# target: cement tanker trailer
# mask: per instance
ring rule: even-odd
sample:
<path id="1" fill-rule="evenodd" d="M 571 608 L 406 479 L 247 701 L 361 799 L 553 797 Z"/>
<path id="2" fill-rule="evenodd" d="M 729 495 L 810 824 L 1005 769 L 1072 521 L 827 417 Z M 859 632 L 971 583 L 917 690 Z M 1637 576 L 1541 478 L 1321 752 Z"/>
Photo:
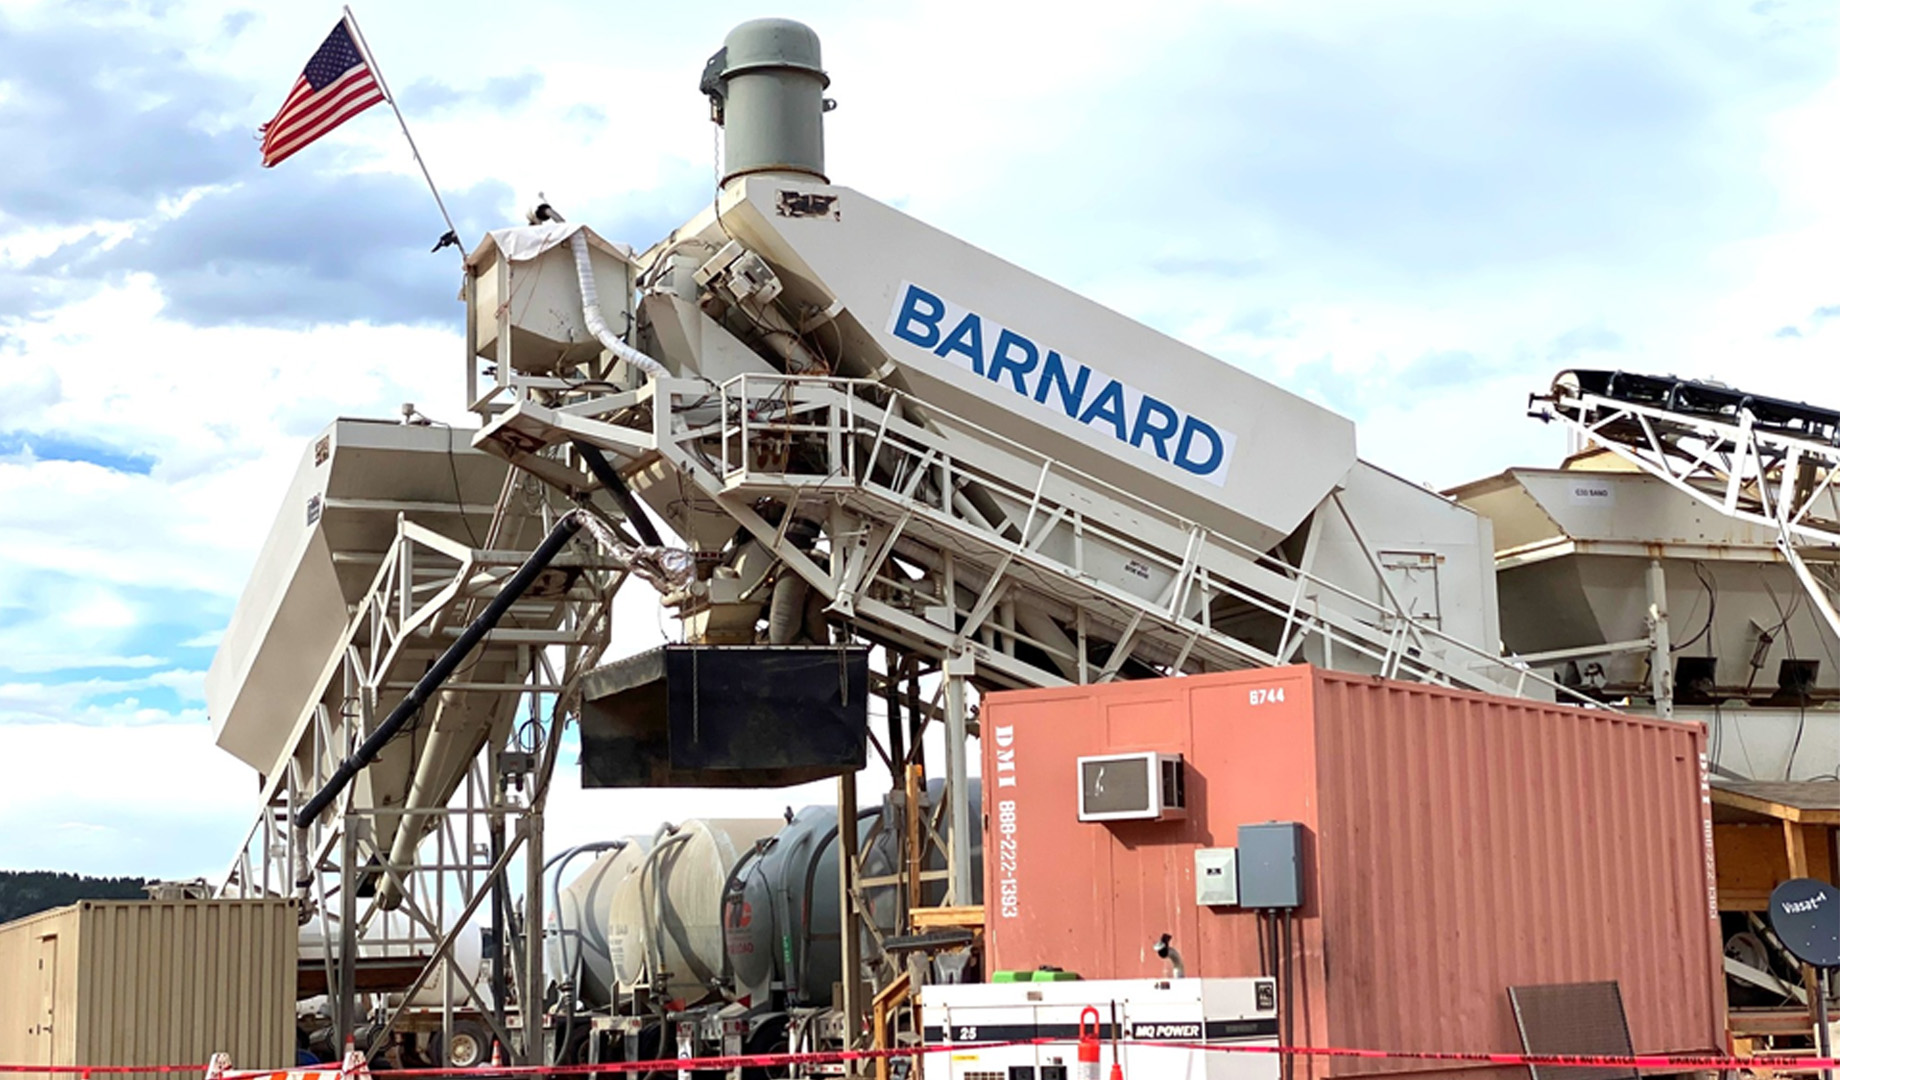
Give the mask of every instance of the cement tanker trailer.
<path id="1" fill-rule="evenodd" d="M 547 968 L 556 995 L 573 994 L 573 1000 L 605 1004 L 613 1000 L 614 971 L 606 932 L 611 921 L 613 898 L 623 882 L 643 866 L 658 837 L 672 828 L 665 825 L 654 837 L 635 836 L 620 840 L 583 845 L 561 853 L 547 862 L 554 891 L 548 911 L 545 943 Z M 590 865 L 562 889 L 560 885 L 572 860 L 587 854 L 597 855 Z M 568 1003 L 565 995 L 552 998 L 564 1009 Z"/>
<path id="2" fill-rule="evenodd" d="M 561 1063 L 657 1059 L 687 1052 L 696 1057 L 836 1044 L 845 1020 L 833 1006 L 841 972 L 837 812 L 832 806 L 809 806 L 790 813 L 785 821 L 694 819 L 642 839 L 602 845 L 594 862 L 559 893 L 549 928 L 549 959 L 555 966 L 555 1060 Z M 898 872 L 905 816 L 893 807 L 870 807 L 858 813 L 862 877 L 879 879 Z M 897 890 L 883 885 L 867 893 L 874 925 L 886 927 L 902 923 Z M 862 953 L 871 960 L 880 956 L 880 942 L 869 932 Z M 979 821 L 978 783 L 969 783 L 971 820 Z M 944 886 L 931 881 L 923 902 L 940 903 Z M 924 868 L 937 873 L 946 866 L 936 848 Z M 929 784 L 927 804 L 937 806 L 943 785 Z"/>

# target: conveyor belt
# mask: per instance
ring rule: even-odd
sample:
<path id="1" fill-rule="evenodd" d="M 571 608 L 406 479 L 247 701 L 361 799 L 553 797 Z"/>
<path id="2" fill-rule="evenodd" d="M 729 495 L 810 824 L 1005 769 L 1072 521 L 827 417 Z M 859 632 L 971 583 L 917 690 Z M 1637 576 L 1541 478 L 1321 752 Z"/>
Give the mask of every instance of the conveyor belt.
<path id="1" fill-rule="evenodd" d="M 1561 410 L 1575 407 L 1578 397 L 1593 396 L 1631 404 L 1649 405 L 1670 413 L 1736 424 L 1743 410 L 1752 414 L 1755 428 L 1839 446 L 1839 411 L 1771 397 L 1751 394 L 1719 384 L 1661 376 L 1599 370 L 1567 370 L 1556 378 L 1553 394 L 1534 398 L 1535 402 L 1548 401 Z"/>

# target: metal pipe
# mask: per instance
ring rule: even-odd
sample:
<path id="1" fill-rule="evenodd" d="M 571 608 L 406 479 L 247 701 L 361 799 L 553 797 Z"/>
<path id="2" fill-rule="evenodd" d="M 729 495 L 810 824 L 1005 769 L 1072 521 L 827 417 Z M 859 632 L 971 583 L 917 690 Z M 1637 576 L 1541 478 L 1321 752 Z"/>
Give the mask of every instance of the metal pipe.
<path id="1" fill-rule="evenodd" d="M 581 527 L 578 510 L 562 516 L 542 542 L 460 636 L 429 669 L 380 725 L 348 756 L 294 818 L 296 828 L 307 829 L 342 792 L 353 775 L 371 763 L 386 744 L 391 741 L 450 676 L 559 553 Z"/>
<path id="2" fill-rule="evenodd" d="M 1176 979 L 1186 978 L 1183 958 L 1178 949 L 1172 945 L 1170 933 L 1163 933 L 1153 947 L 1155 953 L 1167 962 L 1171 978 Z"/>
<path id="3" fill-rule="evenodd" d="M 840 868 L 840 906 L 842 999 L 845 1019 L 844 1048 L 848 1050 L 864 1049 L 871 1045 L 862 1033 L 863 1023 L 869 1012 L 869 996 L 862 964 L 862 929 L 858 910 L 856 884 L 861 872 L 857 823 L 859 812 L 855 773 L 846 771 L 840 778 L 838 801 L 837 863 Z M 871 1076 L 870 1065 L 849 1063 L 848 1076 Z"/>
<path id="4" fill-rule="evenodd" d="M 563 973 L 577 972 L 584 951 L 578 929 L 574 933 L 574 959 L 570 962 L 567 957 L 567 931 L 565 925 L 565 910 L 561 892 L 565 870 L 572 860 L 580 854 L 621 849 L 626 841 L 599 841 L 574 846 L 546 860 L 543 869 L 551 874 L 551 901 L 559 940 Z M 576 984 L 569 977 L 568 990 L 574 989 Z"/>
<path id="5" fill-rule="evenodd" d="M 1828 1005 L 1827 1001 L 1829 994 L 1828 984 L 1829 980 L 1827 967 L 1816 968 L 1817 1020 L 1818 1050 L 1822 1057 L 1832 1057 L 1832 1050 Z M 1832 1080 L 1833 1072 L 1829 1069 L 1822 1069 L 1822 1080 Z"/>
<path id="6" fill-rule="evenodd" d="M 341 868 L 341 910 L 338 999 L 333 1020 L 334 1048 L 344 1062 L 354 1049 L 357 1014 L 356 962 L 358 930 L 356 904 L 360 871 L 358 856 L 358 819 L 349 814 L 342 823 L 340 864 Z"/>
<path id="7" fill-rule="evenodd" d="M 488 1012 L 492 1014 L 494 1032 L 505 1032 L 507 1028 L 506 1012 L 507 968 L 509 950 L 507 916 L 507 883 L 503 872 L 498 878 L 490 876 L 484 887 L 488 889 L 491 900 L 491 911 L 493 950 L 489 968 L 490 984 L 490 999 Z M 490 822 L 490 855 L 497 869 L 504 870 L 508 859 L 505 820 L 495 815 Z M 510 1048 L 503 1048 L 510 1055 Z"/>
<path id="8" fill-rule="evenodd" d="M 663 826 L 639 868 L 635 872 L 643 906 L 651 907 L 654 927 L 665 925 L 665 898 L 658 867 L 663 855 L 670 849 L 688 842 L 692 837 L 692 833 L 672 826 Z M 664 966 L 664 947 L 656 934 L 648 933 L 643 936 L 643 962 L 650 989 L 659 978 Z"/>
<path id="9" fill-rule="evenodd" d="M 488 736 L 484 729 L 463 731 L 464 738 L 456 738 L 454 732 L 435 725 L 421 744 L 405 807 L 387 851 L 386 869 L 380 878 L 376 902 L 381 909 L 390 911 L 400 908 L 404 901 L 404 884 L 409 865 L 415 861 L 419 846 L 434 823 L 427 813 L 445 799 L 433 791 L 435 778 L 471 764 Z"/>
<path id="10" fill-rule="evenodd" d="M 976 903 L 974 881 L 976 872 L 971 834 L 972 821 L 968 801 L 967 724 L 966 679 L 975 672 L 971 653 L 948 659 L 943 666 L 945 698 L 947 823 L 949 831 L 948 906 L 965 906 Z"/>
<path id="11" fill-rule="evenodd" d="M 1647 623 L 1652 644 L 1650 655 L 1650 689 L 1656 717 L 1660 719 L 1672 719 L 1674 690 L 1666 580 L 1660 559 L 1649 559 L 1647 578 L 1649 597 Z"/>
<path id="12" fill-rule="evenodd" d="M 546 1032 L 542 1020 L 544 1009 L 543 995 L 544 929 L 542 884 L 544 833 L 544 822 L 539 803 L 535 803 L 520 819 L 519 830 L 525 841 L 525 919 L 522 937 L 523 961 L 520 1001 L 522 1017 L 520 1064 L 538 1066 L 547 1064 Z"/>
<path id="13" fill-rule="evenodd" d="M 801 895 L 801 910 L 799 946 L 794 952 L 794 971 L 789 973 L 788 982 L 791 986 L 806 987 L 812 944 L 816 937 L 813 931 L 814 912 L 813 906 L 818 870 L 829 844 L 837 844 L 841 829 L 837 823 L 820 838 L 810 857 Z M 859 811 L 856 817 L 856 836 L 858 821 L 871 816 L 878 816 L 882 809 L 878 807 L 869 807 Z M 847 879 L 843 876 L 841 880 L 843 893 Z"/>
<path id="14" fill-rule="evenodd" d="M 598 448 L 583 441 L 575 440 L 572 445 L 594 476 L 608 492 L 622 511 L 642 542 L 651 547 L 663 546 L 662 538 L 633 495 L 629 487 Z"/>
<path id="15" fill-rule="evenodd" d="M 1285 1011 L 1282 1036 L 1287 1047 L 1291 1048 L 1293 1044 L 1294 976 L 1293 909 L 1289 908 L 1281 910 L 1282 931 L 1281 935 L 1283 954 L 1282 975 L 1286 988 L 1283 998 Z M 1294 1074 L 1293 1054 L 1289 1053 L 1284 1060 L 1286 1078 L 1290 1080 Z"/>
<path id="16" fill-rule="evenodd" d="M 723 929 L 730 925 L 728 918 L 730 904 L 735 900 L 743 898 L 745 882 L 739 877 L 749 861 L 761 857 L 777 840 L 777 836 L 758 839 L 746 852 L 739 855 L 726 874 L 720 896 L 719 924 Z M 723 948 L 722 963 L 718 978 L 723 993 L 731 994 L 734 976 L 731 948 Z"/>

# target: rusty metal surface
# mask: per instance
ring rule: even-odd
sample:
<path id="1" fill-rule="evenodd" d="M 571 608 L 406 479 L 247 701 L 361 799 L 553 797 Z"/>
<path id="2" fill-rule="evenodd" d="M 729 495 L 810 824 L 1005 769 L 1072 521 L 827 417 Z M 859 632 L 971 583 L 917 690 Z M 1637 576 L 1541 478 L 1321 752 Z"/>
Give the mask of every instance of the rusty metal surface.
<path id="1" fill-rule="evenodd" d="M 1323 673 L 1316 683 L 1327 933 L 1337 946 L 1329 986 L 1333 1038 L 1361 1046 L 1444 1045 L 1518 1047 L 1503 995 L 1507 985 L 1617 980 L 1638 1045 L 1663 1051 L 1706 1050 L 1719 1043 L 1722 982 L 1706 842 L 1709 814 L 1702 771 L 1703 731 L 1644 718 L 1397 686 Z M 1352 1073 L 1386 1071 L 1357 1062 Z"/>
<path id="2" fill-rule="evenodd" d="M 1194 890 L 1193 849 L 1234 845 L 1237 825 L 1274 819 L 1306 825 L 1306 903 L 1297 916 L 1295 965 L 1305 976 L 1295 1013 L 1296 1039 L 1321 1045 L 1433 1050 L 1519 1050 L 1507 987 L 1562 982 L 1618 980 L 1637 1044 L 1649 1052 L 1710 1050 L 1720 1044 L 1722 997 L 1699 727 L 1330 673 L 1302 667 L 988 695 L 982 715 L 990 838 L 986 847 L 989 967 L 998 970 L 1056 965 L 1094 979 L 1163 976 L 1151 943 L 1170 932 L 1191 976 L 1259 975 L 1254 913 L 1200 908 Z M 1125 749 L 1184 754 L 1190 813 L 1183 821 L 1088 824 L 1075 820 L 1074 758 Z M 1444 1074 L 1399 1062 L 1316 1062 L 1310 1075 Z"/>

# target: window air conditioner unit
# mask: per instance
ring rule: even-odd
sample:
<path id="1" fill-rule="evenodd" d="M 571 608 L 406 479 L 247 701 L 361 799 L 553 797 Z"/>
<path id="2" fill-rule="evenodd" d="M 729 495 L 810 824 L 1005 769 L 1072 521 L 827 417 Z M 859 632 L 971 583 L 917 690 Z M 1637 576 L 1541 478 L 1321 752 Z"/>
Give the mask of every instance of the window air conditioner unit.
<path id="1" fill-rule="evenodd" d="M 1186 818 L 1184 763 L 1181 755 L 1156 752 L 1138 752 L 1084 757 L 1078 758 L 1078 819 L 1083 822 L 1134 820 L 1177 820 Z"/>

